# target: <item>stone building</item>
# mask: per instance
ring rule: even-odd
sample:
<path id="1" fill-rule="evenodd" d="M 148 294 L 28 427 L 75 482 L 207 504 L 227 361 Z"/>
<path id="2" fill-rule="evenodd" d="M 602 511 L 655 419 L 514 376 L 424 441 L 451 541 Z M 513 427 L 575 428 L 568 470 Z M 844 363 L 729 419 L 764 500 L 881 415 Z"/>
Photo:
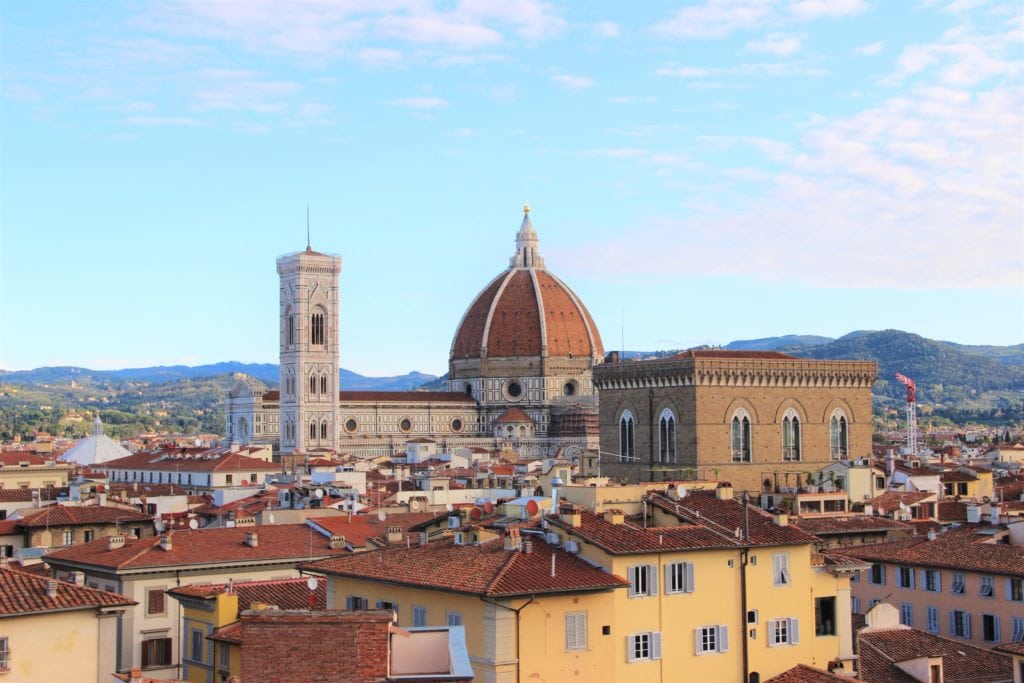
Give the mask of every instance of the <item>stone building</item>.
<path id="1" fill-rule="evenodd" d="M 738 489 L 753 490 L 802 485 L 801 475 L 820 469 L 833 461 L 871 455 L 872 414 L 871 391 L 878 369 L 873 361 L 804 360 L 776 352 L 707 350 L 691 350 L 665 359 L 642 361 L 619 361 L 615 354 L 594 369 L 594 383 L 600 394 L 600 473 L 633 481 L 675 479 L 689 475 L 728 480 Z"/>
<path id="2" fill-rule="evenodd" d="M 275 390 L 250 377 L 240 377 L 228 393 L 226 435 L 234 443 L 273 443 L 285 455 L 328 449 L 364 456 L 392 455 L 403 452 L 407 440 L 431 438 L 447 451 L 465 447 L 512 447 L 527 457 L 574 453 L 597 446 L 597 401 L 591 371 L 604 355 L 600 335 L 586 307 L 574 292 L 546 268 L 527 206 L 516 239 L 516 251 L 507 267 L 473 299 L 456 329 L 450 351 L 448 391 L 346 391 L 338 386 L 341 258 L 307 249 L 277 259 L 280 288 L 279 346 L 280 352 L 280 385 Z"/>

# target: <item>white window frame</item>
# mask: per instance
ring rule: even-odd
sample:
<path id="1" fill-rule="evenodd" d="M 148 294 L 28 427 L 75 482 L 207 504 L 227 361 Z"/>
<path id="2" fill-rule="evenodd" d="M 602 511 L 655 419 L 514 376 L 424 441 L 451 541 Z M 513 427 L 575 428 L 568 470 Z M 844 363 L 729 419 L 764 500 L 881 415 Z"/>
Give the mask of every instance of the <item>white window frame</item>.
<path id="1" fill-rule="evenodd" d="M 914 571 L 912 567 L 902 566 L 896 566 L 896 581 L 897 587 L 913 590 L 914 588 Z"/>
<path id="2" fill-rule="evenodd" d="M 621 414 L 618 421 L 619 435 L 619 460 L 625 462 L 632 462 L 637 460 L 635 447 L 636 441 L 635 436 L 636 420 L 632 413 L 629 409 L 625 409 Z"/>
<path id="3" fill-rule="evenodd" d="M 658 420 L 658 461 L 664 463 L 672 463 L 676 462 L 676 440 L 678 421 L 674 412 L 669 408 L 664 408 L 661 413 Z"/>
<path id="4" fill-rule="evenodd" d="M 698 627 L 694 630 L 695 636 L 695 653 L 699 656 L 703 655 L 728 652 L 728 627 L 724 625 L 707 625 Z"/>
<path id="5" fill-rule="evenodd" d="M 631 663 L 640 661 L 661 660 L 661 632 L 655 631 L 631 633 L 627 638 L 627 661 Z"/>
<path id="6" fill-rule="evenodd" d="M 802 460 L 802 419 L 795 408 L 789 407 L 784 415 L 781 423 L 782 433 L 782 457 L 783 461 L 792 461 L 794 462 Z"/>
<path id="7" fill-rule="evenodd" d="M 775 647 L 799 644 L 799 620 L 794 618 L 782 618 L 776 619 L 768 620 L 767 625 L 768 630 L 767 635 L 769 647 Z"/>
<path id="8" fill-rule="evenodd" d="M 921 590 L 932 592 L 941 592 L 941 574 L 940 570 L 926 569 L 922 571 L 923 575 L 921 583 Z M 929 587 L 930 578 L 934 578 L 934 582 Z"/>
<path id="9" fill-rule="evenodd" d="M 628 597 L 632 598 L 654 596 L 658 594 L 658 569 L 657 565 L 651 564 L 629 566 L 627 574 L 630 584 L 628 588 Z"/>
<path id="10" fill-rule="evenodd" d="M 692 593 L 695 589 L 695 564 L 687 562 L 676 562 L 674 563 L 666 564 L 664 569 L 665 577 L 665 595 L 673 594 Z"/>
<path id="11" fill-rule="evenodd" d="M 1013 602 L 1024 602 L 1024 579 L 1016 577 L 1009 577 L 1006 581 L 1006 600 Z M 1016 591 L 1017 597 L 1014 597 L 1014 588 L 1016 587 Z"/>
<path id="12" fill-rule="evenodd" d="M 1012 642 L 1024 642 L 1024 617 L 1012 617 L 1012 623 L 1011 638 Z"/>
<path id="13" fill-rule="evenodd" d="M 446 611 L 446 626 L 454 626 L 463 625 L 463 621 L 461 613 L 456 611 Z"/>
<path id="14" fill-rule="evenodd" d="M 952 576 L 950 592 L 956 594 L 966 594 L 966 582 L 965 575 L 960 572 L 955 572 Z"/>
<path id="15" fill-rule="evenodd" d="M 789 568 L 789 554 L 785 552 L 773 553 L 773 585 L 777 587 L 792 585 L 792 579 Z"/>
<path id="16" fill-rule="evenodd" d="M 980 581 L 979 596 L 986 598 L 994 598 L 996 593 L 995 584 L 995 577 L 990 575 L 980 575 Z"/>
<path id="17" fill-rule="evenodd" d="M 565 612 L 565 649 L 568 651 L 584 651 L 588 649 L 588 620 L 586 611 Z"/>

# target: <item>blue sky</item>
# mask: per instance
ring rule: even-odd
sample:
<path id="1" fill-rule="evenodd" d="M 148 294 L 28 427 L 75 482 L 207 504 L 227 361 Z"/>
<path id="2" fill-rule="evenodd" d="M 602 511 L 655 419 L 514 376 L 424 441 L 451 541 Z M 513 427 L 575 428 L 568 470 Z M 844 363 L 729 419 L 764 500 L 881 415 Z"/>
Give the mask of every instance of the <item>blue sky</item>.
<path id="1" fill-rule="evenodd" d="M 1019 2 L 822 0 L 668 3 L 448 1 L 450 2 L 5 2 L 0 8 L 2 63 L 0 175 L 0 368 L 69 364 L 102 369 L 226 360 L 276 362 L 276 255 L 305 247 L 306 207 L 310 206 L 313 247 L 342 255 L 342 366 L 367 375 L 445 371 L 451 336 L 474 295 L 506 265 L 526 200 L 549 268 L 571 285 L 592 311 L 607 348 L 664 349 L 793 333 L 838 336 L 857 329 L 897 328 L 963 343 L 1014 344 L 1024 342 L 1024 183 L 1022 176 L 1024 62 Z"/>

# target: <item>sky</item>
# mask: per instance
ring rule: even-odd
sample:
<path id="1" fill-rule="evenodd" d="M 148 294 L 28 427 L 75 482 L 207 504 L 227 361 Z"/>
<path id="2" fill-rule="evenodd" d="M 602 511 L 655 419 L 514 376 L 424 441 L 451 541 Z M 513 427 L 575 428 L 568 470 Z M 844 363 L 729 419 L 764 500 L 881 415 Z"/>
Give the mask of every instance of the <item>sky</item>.
<path id="1" fill-rule="evenodd" d="M 608 349 L 672 349 L 788 334 L 842 335 L 855 330 L 894 328 L 964 344 L 1024 343 L 1024 38 L 1021 3 L 966 0 L 843 0 L 647 2 L 504 2 L 498 0 L 299 2 L 60 2 L 13 0 L 0 4 L 0 368 L 11 370 L 61 364 L 101 369 L 225 361 L 277 362 L 277 255 L 305 248 L 308 206 L 312 248 L 341 255 L 341 365 L 367 376 L 446 371 L 452 335 L 474 296 L 507 265 L 526 202 L 547 264 L 588 305 Z"/>

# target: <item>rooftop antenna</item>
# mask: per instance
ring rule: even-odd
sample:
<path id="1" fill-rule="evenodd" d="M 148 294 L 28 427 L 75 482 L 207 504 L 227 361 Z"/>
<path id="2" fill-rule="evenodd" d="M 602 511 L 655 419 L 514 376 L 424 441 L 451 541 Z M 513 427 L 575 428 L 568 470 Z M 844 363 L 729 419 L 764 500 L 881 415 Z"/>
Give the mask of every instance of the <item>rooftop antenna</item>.
<path id="1" fill-rule="evenodd" d="M 309 211 L 309 207 L 307 204 L 307 251 L 311 250 L 310 233 L 310 222 Z"/>

